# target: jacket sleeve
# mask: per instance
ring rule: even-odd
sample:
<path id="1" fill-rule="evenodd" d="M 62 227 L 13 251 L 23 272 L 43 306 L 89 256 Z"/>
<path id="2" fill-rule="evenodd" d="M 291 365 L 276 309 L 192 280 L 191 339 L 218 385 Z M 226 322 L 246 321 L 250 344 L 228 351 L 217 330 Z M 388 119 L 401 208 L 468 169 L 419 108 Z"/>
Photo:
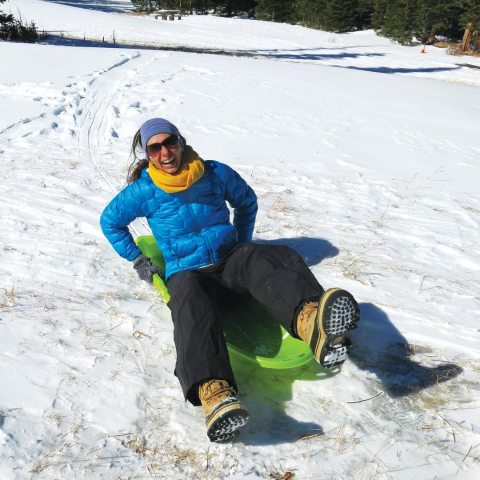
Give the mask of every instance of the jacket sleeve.
<path id="1" fill-rule="evenodd" d="M 223 169 L 223 180 L 225 188 L 225 198 L 234 210 L 234 214 L 233 223 L 238 232 L 238 240 L 245 244 L 252 240 L 256 216 L 258 208 L 256 195 L 254 191 L 238 173 L 230 167 L 226 165 L 222 165 Z"/>
<path id="2" fill-rule="evenodd" d="M 129 185 L 113 198 L 104 210 L 100 219 L 100 225 L 105 236 L 117 253 L 126 260 L 133 261 L 141 252 L 135 243 L 133 238 L 128 228 L 129 224 L 139 217 L 146 216 L 147 207 L 145 198 L 138 181 Z"/>

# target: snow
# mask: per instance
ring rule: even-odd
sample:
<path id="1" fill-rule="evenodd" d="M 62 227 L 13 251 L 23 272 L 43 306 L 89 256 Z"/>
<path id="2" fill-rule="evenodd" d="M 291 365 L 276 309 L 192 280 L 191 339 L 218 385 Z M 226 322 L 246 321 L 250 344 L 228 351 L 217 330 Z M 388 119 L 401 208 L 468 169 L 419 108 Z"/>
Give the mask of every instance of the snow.
<path id="1" fill-rule="evenodd" d="M 371 32 L 338 35 L 299 27 L 248 20 L 193 16 L 169 22 L 128 14 L 129 2 L 11 0 L 3 6 L 44 28 L 96 39 L 113 34 L 125 43 L 146 42 L 262 53 L 258 58 L 119 48 L 0 43 L 0 197 L 2 201 L 0 267 L 0 479 L 228 478 L 233 479 L 281 478 L 290 470 L 296 478 L 389 479 L 473 479 L 479 476 L 480 262 L 479 71 L 459 64 L 480 65 L 477 58 L 448 56 L 442 49 L 397 46 Z M 355 349 L 339 374 L 328 375 L 313 364 L 294 371 L 255 370 L 236 361 L 234 366 L 242 400 L 251 413 L 251 421 L 233 445 L 209 444 L 201 410 L 185 403 L 173 372 L 175 356 L 169 310 L 152 288 L 140 282 L 130 265 L 117 257 L 100 232 L 97 219 L 109 199 L 124 185 L 131 139 L 142 120 L 159 115 L 172 119 L 203 158 L 218 159 L 236 168 L 259 194 L 260 206 L 254 240 L 281 241 L 298 249 L 324 287 L 340 286 L 353 292 L 361 303 L 362 323 L 354 335 Z M 144 224 L 136 223 L 135 231 L 145 232 Z"/>

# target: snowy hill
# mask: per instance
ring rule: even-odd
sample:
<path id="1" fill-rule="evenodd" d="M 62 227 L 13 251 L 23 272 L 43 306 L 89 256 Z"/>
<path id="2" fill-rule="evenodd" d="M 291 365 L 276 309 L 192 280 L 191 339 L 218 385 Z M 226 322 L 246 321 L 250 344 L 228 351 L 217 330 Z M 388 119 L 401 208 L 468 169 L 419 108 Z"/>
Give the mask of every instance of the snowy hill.
<path id="1" fill-rule="evenodd" d="M 3 8 L 35 20 L 39 27 L 97 39 L 112 33 L 125 43 L 139 42 L 246 51 L 270 57 L 250 58 L 176 52 L 84 46 L 0 44 L 0 195 L 2 206 L 0 265 L 0 479 L 73 479 L 182 478 L 231 479 L 283 478 L 289 470 L 296 479 L 475 479 L 480 473 L 480 341 L 480 197 L 477 190 L 480 177 L 480 72 L 463 64 L 480 65 L 477 59 L 447 56 L 444 50 L 397 46 L 371 32 L 339 35 L 280 24 L 199 16 L 168 22 L 121 13 L 130 2 L 10 0 Z M 203 158 L 220 160 L 236 168 L 257 192 L 260 206 L 254 240 L 285 242 L 300 251 L 324 287 L 343 286 L 361 301 L 362 322 L 354 336 L 355 350 L 340 374 L 328 375 L 313 364 L 294 371 L 254 370 L 238 362 L 234 365 L 241 397 L 253 417 L 236 442 L 228 446 L 208 443 L 202 411 L 185 403 L 173 373 L 175 356 L 169 311 L 152 288 L 140 282 L 130 265 L 117 257 L 100 232 L 97 219 L 107 202 L 124 185 L 132 137 L 142 120 L 162 115 L 176 123 Z M 143 223 L 136 224 L 136 233 L 145 232 Z"/>

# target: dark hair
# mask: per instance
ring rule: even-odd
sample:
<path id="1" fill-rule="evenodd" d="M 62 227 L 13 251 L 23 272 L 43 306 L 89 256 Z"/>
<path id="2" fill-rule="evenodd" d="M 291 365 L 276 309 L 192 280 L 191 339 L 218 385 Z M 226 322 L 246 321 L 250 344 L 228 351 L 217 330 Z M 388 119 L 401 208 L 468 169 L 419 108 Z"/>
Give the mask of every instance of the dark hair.
<path id="1" fill-rule="evenodd" d="M 141 172 L 144 169 L 148 166 L 149 162 L 148 158 L 142 158 L 137 155 L 141 152 L 142 156 L 146 155 L 145 154 L 143 148 L 140 133 L 139 129 L 135 134 L 133 138 L 131 149 L 131 154 L 133 157 L 134 161 L 130 164 L 127 175 L 127 184 L 131 184 L 140 178 Z M 183 148 L 186 144 L 186 139 L 180 134 L 180 143 Z"/>

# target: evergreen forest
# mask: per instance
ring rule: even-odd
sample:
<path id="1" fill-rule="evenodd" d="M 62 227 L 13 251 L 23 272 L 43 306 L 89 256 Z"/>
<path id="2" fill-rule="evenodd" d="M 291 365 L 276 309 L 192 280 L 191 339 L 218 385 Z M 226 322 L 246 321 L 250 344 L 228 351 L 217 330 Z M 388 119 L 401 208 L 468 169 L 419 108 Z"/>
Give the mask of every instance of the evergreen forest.
<path id="1" fill-rule="evenodd" d="M 480 25 L 480 0 L 222 0 L 131 0 L 138 11 L 150 12 L 162 9 L 175 9 L 185 13 L 205 14 L 210 13 L 227 16 L 244 15 L 258 19 L 299 24 L 309 27 L 340 33 L 373 28 L 380 34 L 403 44 L 410 44 L 415 41 L 423 43 L 432 43 L 439 39 L 458 40 L 463 38 L 467 28 L 469 32 L 469 47 L 479 48 L 478 32 Z"/>

